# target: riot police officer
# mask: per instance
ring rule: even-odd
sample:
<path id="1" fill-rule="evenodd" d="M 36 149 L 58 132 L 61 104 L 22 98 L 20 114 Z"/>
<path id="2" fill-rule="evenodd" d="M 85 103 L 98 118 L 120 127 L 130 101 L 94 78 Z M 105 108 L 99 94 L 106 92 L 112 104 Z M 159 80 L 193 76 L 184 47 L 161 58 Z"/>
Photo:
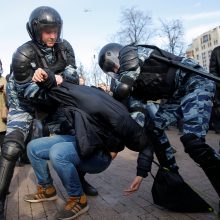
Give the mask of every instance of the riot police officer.
<path id="1" fill-rule="evenodd" d="M 55 74 L 56 81 L 52 83 L 59 85 L 61 79 L 71 81 L 78 84 L 78 75 L 76 71 L 75 58 L 74 52 L 70 43 L 62 38 L 62 28 L 63 22 L 58 12 L 53 8 L 45 6 L 41 6 L 33 10 L 26 25 L 27 30 L 30 36 L 31 40 L 25 43 L 18 48 L 13 55 L 12 60 L 12 72 L 10 76 L 7 88 L 8 101 L 9 105 L 9 111 L 7 125 L 7 130 L 2 149 L 2 154 L 0 157 L 0 214 L 4 216 L 4 204 L 6 196 L 8 192 L 14 169 L 16 162 L 19 156 L 25 149 L 25 143 L 27 140 L 32 123 L 35 116 L 36 108 L 44 111 L 55 108 L 54 104 L 48 99 L 46 89 L 41 89 L 32 79 L 33 75 L 41 71 L 45 71 L 49 74 Z M 49 84 L 44 87 L 49 88 Z"/>
<path id="2" fill-rule="evenodd" d="M 148 133 L 150 134 L 155 146 L 162 149 L 165 147 L 160 136 L 164 134 L 164 129 L 170 124 L 183 117 L 183 134 L 180 139 L 184 146 L 185 150 L 196 163 L 200 165 L 209 179 L 219 196 L 220 196 L 220 176 L 219 172 L 220 166 L 220 157 L 205 141 L 205 136 L 208 130 L 209 123 L 212 106 L 212 101 L 215 91 L 215 86 L 214 82 L 196 73 L 201 72 L 204 76 L 206 71 L 193 60 L 176 56 L 161 49 L 155 46 L 143 45 L 131 45 L 123 46 L 115 43 L 111 43 L 104 46 L 99 53 L 99 64 L 102 70 L 107 74 L 116 75 L 117 81 L 114 88 L 115 96 L 121 99 L 127 96 L 131 96 L 143 101 L 163 99 L 167 100 L 159 109 L 154 118 L 147 126 Z"/>
<path id="3" fill-rule="evenodd" d="M 113 97 L 123 103 L 128 109 L 130 113 L 132 118 L 139 124 L 143 127 L 149 120 L 154 118 L 156 113 L 158 109 L 152 101 L 148 102 L 143 101 L 137 99 L 132 96 L 127 97 L 127 93 L 126 84 L 122 84 L 117 93 L 116 94 L 115 89 L 119 82 L 119 74 L 115 74 L 116 69 L 113 67 L 114 72 L 106 72 L 112 77 L 111 82 L 111 90 L 113 94 Z M 154 140 L 154 151 L 161 166 L 167 168 L 173 172 L 178 173 L 178 168 L 173 152 L 173 148 L 168 139 L 164 131 L 159 138 Z M 101 56 L 102 52 L 100 52 L 99 57 L 99 64 L 101 68 L 105 69 L 106 68 L 111 70 L 111 65 L 115 63 L 115 64 L 119 66 L 118 60 L 119 52 L 123 45 L 113 43 L 106 45 L 105 49 L 106 51 L 106 47 L 113 49 L 112 50 L 110 55 L 116 57 L 112 59 L 115 61 L 111 63 L 111 61 L 104 64 L 106 67 L 102 67 L 102 58 Z M 142 173 L 138 173 L 142 176 L 137 176 L 127 191 L 128 194 L 135 192 L 139 187 L 141 182 L 140 180 L 145 177 Z M 162 147 L 156 147 L 158 146 L 157 142 L 159 141 L 162 143 Z M 151 143 L 149 142 L 147 148 L 151 147 Z M 145 155 L 143 160 L 146 160 Z"/>

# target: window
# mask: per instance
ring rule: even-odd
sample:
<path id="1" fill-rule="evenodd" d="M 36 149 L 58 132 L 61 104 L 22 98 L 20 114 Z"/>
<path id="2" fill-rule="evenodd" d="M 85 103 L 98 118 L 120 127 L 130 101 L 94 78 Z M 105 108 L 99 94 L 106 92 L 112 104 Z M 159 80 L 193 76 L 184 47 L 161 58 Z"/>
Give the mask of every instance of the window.
<path id="1" fill-rule="evenodd" d="M 208 35 L 204 35 L 202 38 L 202 43 L 204 43 L 208 42 Z"/>
<path id="2" fill-rule="evenodd" d="M 202 59 L 205 60 L 206 58 L 206 53 L 204 51 L 202 54 Z"/>

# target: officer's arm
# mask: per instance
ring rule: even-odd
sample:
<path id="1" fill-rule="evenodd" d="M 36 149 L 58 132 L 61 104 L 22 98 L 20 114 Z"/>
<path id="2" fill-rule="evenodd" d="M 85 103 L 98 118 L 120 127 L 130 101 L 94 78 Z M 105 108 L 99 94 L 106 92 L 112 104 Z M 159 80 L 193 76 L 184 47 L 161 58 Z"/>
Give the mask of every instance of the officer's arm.
<path id="1" fill-rule="evenodd" d="M 113 92 L 114 96 L 118 98 L 117 99 L 121 100 L 127 97 L 130 93 L 132 89 L 133 84 L 140 72 L 139 61 L 137 49 L 137 47 L 135 46 L 128 45 L 121 49 L 120 53 L 119 54 L 119 61 L 120 65 L 119 74 L 120 74 L 118 80 L 116 80 L 116 85 Z"/>
<path id="2" fill-rule="evenodd" d="M 34 61 L 35 59 L 35 53 L 33 49 L 30 44 L 26 43 L 18 48 L 14 54 L 13 54 L 11 67 L 12 69 L 12 74 L 13 74 L 11 78 L 13 79 L 17 92 L 20 97 L 22 96 L 29 99 L 30 98 L 36 97 L 39 91 L 39 88 L 36 83 L 32 81 L 32 77 L 35 71 L 36 66 Z"/>
<path id="3" fill-rule="evenodd" d="M 152 171 L 151 170 L 151 167 L 153 159 L 153 152 L 154 154 L 153 146 L 151 145 L 147 146 L 145 147 L 147 148 L 145 148 L 139 153 L 137 161 L 137 176 L 140 176 L 144 178 L 148 176 L 148 172 Z"/>
<path id="4" fill-rule="evenodd" d="M 36 60 L 37 59 L 36 54 L 30 43 L 28 42 L 19 47 L 13 55 L 12 60 L 12 66 L 11 64 L 13 74 L 13 78 L 15 82 L 15 86 L 19 97 L 22 98 L 22 97 L 37 102 L 45 101 L 46 98 L 47 100 L 47 93 L 44 88 L 49 88 L 56 85 L 56 83 L 55 78 L 53 73 L 51 73 L 49 69 L 45 69 L 48 75 L 51 75 L 50 80 L 51 81 L 45 81 L 44 83 L 44 87 L 40 88 L 36 82 L 32 81 L 32 78 L 36 71 L 37 71 Z"/>

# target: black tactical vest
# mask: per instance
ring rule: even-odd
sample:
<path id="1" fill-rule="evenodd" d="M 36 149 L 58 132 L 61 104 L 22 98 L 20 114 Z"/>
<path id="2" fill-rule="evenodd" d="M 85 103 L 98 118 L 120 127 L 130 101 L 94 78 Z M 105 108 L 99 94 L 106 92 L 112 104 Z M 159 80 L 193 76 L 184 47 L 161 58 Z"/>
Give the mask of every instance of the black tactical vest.
<path id="1" fill-rule="evenodd" d="M 177 68 L 165 62 L 159 61 L 152 56 L 153 54 L 164 57 L 170 60 L 181 61 L 183 57 L 179 57 L 160 49 L 155 46 L 147 45 L 140 45 L 140 46 L 149 48 L 154 49 L 149 58 L 145 60 L 141 67 L 141 72 L 137 79 L 134 83 L 134 89 L 132 94 L 135 98 L 146 101 L 151 100 L 166 99 L 172 95 L 175 89 L 175 77 Z"/>
<path id="2" fill-rule="evenodd" d="M 67 47 L 66 47 L 64 43 L 57 44 L 54 48 L 54 62 L 51 64 L 47 61 L 44 54 L 43 53 L 34 42 L 30 41 L 20 46 L 14 54 L 12 60 L 12 70 L 14 74 L 14 77 L 17 83 L 25 83 L 31 80 L 32 77 L 36 69 L 41 68 L 45 70 L 45 71 L 48 69 L 55 74 L 64 71 L 65 67 L 69 65 L 70 64 L 74 66 L 75 66 L 75 59 L 73 63 L 71 63 L 72 61 L 68 59 L 67 58 L 66 54 L 69 52 Z"/>

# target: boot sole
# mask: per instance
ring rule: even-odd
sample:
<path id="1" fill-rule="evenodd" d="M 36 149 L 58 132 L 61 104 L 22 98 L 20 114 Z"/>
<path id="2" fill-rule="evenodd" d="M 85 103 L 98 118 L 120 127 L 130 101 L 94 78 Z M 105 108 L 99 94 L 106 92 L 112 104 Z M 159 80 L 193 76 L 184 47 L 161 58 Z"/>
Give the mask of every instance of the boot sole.
<path id="1" fill-rule="evenodd" d="M 46 201 L 52 201 L 58 199 L 58 198 L 57 194 L 56 196 L 48 198 L 44 198 L 36 200 L 26 199 L 24 199 L 24 201 L 32 203 L 36 203 Z"/>
<path id="2" fill-rule="evenodd" d="M 71 217 L 65 218 L 58 218 L 58 220 L 71 220 L 76 218 L 80 215 L 84 214 L 85 213 L 89 210 L 89 205 L 86 206 L 86 207 L 81 210 L 75 215 Z"/>

